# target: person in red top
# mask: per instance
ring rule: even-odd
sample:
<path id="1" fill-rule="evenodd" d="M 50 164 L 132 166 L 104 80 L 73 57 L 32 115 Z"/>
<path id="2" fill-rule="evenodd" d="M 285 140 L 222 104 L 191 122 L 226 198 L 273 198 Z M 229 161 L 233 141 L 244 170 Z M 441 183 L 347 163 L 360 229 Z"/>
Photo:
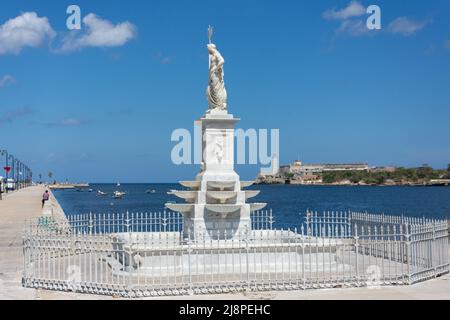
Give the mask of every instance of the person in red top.
<path id="1" fill-rule="evenodd" d="M 44 206 L 45 202 L 49 200 L 49 193 L 47 189 L 43 195 L 42 200 L 42 209 Z"/>

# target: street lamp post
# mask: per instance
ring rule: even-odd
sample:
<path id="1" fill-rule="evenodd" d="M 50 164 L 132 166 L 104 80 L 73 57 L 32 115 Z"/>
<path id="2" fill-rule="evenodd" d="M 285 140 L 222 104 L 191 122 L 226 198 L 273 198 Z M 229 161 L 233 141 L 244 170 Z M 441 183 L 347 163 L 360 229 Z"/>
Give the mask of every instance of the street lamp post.
<path id="1" fill-rule="evenodd" d="M 28 182 L 29 184 L 29 170 L 27 166 L 25 164 L 25 176 L 24 174 L 25 180 L 25 186 L 27 187 L 29 186 Z"/>
<path id="2" fill-rule="evenodd" d="M 1 156 L 5 155 L 6 152 L 7 154 L 6 150 L 0 150 L 0 154 Z M 0 200 L 2 200 L 2 196 L 1 183 L 0 186 Z M 7 165 L 8 164 L 5 164 L 5 168 Z M 6 190 L 6 187 L 5 188 Z"/>
<path id="3" fill-rule="evenodd" d="M 21 189 L 23 188 L 23 164 L 20 160 L 19 162 L 18 171 L 18 188 Z"/>
<path id="4" fill-rule="evenodd" d="M 14 184 L 15 190 L 18 190 L 20 188 L 19 184 L 20 176 L 19 178 L 20 170 L 20 160 L 16 158 L 15 161 L 15 173 Z"/>
<path id="5" fill-rule="evenodd" d="M 16 174 L 17 178 L 18 188 L 19 190 L 21 187 L 21 170 L 22 164 L 20 160 L 18 160 L 17 166 L 18 164 L 17 176 Z"/>
<path id="6" fill-rule="evenodd" d="M 23 170 L 24 166 L 22 162 L 20 162 L 19 174 L 20 188 L 23 188 Z"/>
<path id="7" fill-rule="evenodd" d="M 24 163 L 23 168 L 23 183 L 24 187 L 27 187 L 27 167 Z"/>
<path id="8" fill-rule="evenodd" d="M 22 174 L 23 172 L 22 179 L 23 183 L 23 187 L 27 187 L 27 167 L 24 163 L 23 165 L 23 170 Z"/>
<path id="9" fill-rule="evenodd" d="M 26 173 L 25 177 L 26 181 L 25 182 L 27 187 L 29 186 L 30 180 L 30 171 L 28 167 L 26 165 L 25 168 Z"/>
<path id="10" fill-rule="evenodd" d="M 10 160 L 11 166 L 11 178 L 13 181 L 14 184 L 15 176 L 16 169 L 15 166 L 15 157 L 13 155 L 9 154 L 9 160 L 13 159 L 12 160 L 11 162 Z"/>
<path id="11" fill-rule="evenodd" d="M 8 184 L 8 176 L 9 170 L 6 169 L 8 167 L 8 163 L 9 155 L 7 151 L 8 150 L 2 150 L 1 153 L 2 156 L 5 156 L 5 183 L 5 193 L 8 193 L 7 182 Z"/>
<path id="12" fill-rule="evenodd" d="M 5 193 L 8 193 L 8 180 L 11 178 L 14 188 L 18 190 L 30 185 L 32 180 L 32 173 L 28 166 L 27 166 L 21 161 L 11 154 L 6 150 L 0 150 L 0 156 L 5 156 L 5 165 L 3 168 L 5 171 Z M 11 174 L 8 173 L 11 172 Z M 1 200 L 1 194 L 0 197 Z"/>

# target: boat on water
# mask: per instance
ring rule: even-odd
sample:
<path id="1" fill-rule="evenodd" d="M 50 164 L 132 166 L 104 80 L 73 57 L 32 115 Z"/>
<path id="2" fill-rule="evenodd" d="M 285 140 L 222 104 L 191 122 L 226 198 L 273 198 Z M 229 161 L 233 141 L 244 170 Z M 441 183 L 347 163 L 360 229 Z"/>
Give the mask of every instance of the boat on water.
<path id="1" fill-rule="evenodd" d="M 125 194 L 125 192 L 117 191 L 115 191 L 113 195 L 113 198 L 117 199 L 121 199 Z"/>
<path id="2" fill-rule="evenodd" d="M 105 196 L 108 194 L 105 192 L 103 192 L 100 190 L 97 191 L 97 196 Z"/>
<path id="3" fill-rule="evenodd" d="M 93 189 L 90 189 L 87 191 L 92 192 L 93 192 Z"/>
<path id="4" fill-rule="evenodd" d="M 146 190 L 147 195 L 148 194 L 152 193 L 156 193 L 156 190 L 154 189 L 150 189 Z"/>

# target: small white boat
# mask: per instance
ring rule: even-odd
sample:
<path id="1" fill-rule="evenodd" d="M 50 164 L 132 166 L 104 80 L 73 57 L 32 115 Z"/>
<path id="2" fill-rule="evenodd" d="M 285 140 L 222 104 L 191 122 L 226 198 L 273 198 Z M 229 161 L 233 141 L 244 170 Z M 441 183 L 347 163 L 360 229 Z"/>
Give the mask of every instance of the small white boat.
<path id="1" fill-rule="evenodd" d="M 156 193 L 156 190 L 152 189 L 153 190 L 148 189 L 147 191 L 146 189 L 146 193 L 149 193 L 147 194 L 152 193 Z"/>
<path id="2" fill-rule="evenodd" d="M 97 191 L 97 196 L 105 196 L 108 194 L 104 192 L 103 192 L 100 190 Z"/>
<path id="3" fill-rule="evenodd" d="M 117 191 L 115 191 L 113 195 L 113 198 L 117 199 L 121 199 L 125 194 L 125 192 Z"/>
<path id="4" fill-rule="evenodd" d="M 93 192 L 93 189 L 90 189 L 87 191 L 92 192 Z"/>

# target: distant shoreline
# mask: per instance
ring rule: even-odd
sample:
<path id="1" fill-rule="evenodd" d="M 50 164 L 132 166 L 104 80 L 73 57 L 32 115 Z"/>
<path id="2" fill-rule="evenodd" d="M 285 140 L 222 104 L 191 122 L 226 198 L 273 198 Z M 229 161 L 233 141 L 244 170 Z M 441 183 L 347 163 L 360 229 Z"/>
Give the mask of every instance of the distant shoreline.
<path id="1" fill-rule="evenodd" d="M 450 185 L 446 184 L 407 184 L 409 183 L 401 184 L 350 184 L 328 183 L 316 183 L 312 184 L 302 183 L 275 183 L 259 182 L 254 185 L 277 185 L 300 186 L 325 186 L 348 187 L 450 187 Z"/>
<path id="2" fill-rule="evenodd" d="M 402 186 L 419 187 L 429 187 L 446 186 L 450 186 L 450 185 L 426 184 L 407 184 L 409 183 L 401 184 L 350 184 L 328 183 L 280 183 L 257 182 L 253 185 L 280 185 L 303 186 L 349 186 L 356 187 L 354 186 L 369 187 L 379 186 L 388 187 Z M 180 182 L 124 182 L 120 184 L 123 185 L 176 185 Z M 78 188 L 83 189 L 89 188 L 89 186 L 98 185 L 115 185 L 118 183 L 110 182 L 90 182 L 87 186 L 79 187 Z M 56 187 L 56 188 L 49 184 L 49 188 L 53 190 L 62 190 L 63 188 Z M 67 190 L 72 190 L 78 187 L 72 187 L 70 188 L 65 188 Z"/>

